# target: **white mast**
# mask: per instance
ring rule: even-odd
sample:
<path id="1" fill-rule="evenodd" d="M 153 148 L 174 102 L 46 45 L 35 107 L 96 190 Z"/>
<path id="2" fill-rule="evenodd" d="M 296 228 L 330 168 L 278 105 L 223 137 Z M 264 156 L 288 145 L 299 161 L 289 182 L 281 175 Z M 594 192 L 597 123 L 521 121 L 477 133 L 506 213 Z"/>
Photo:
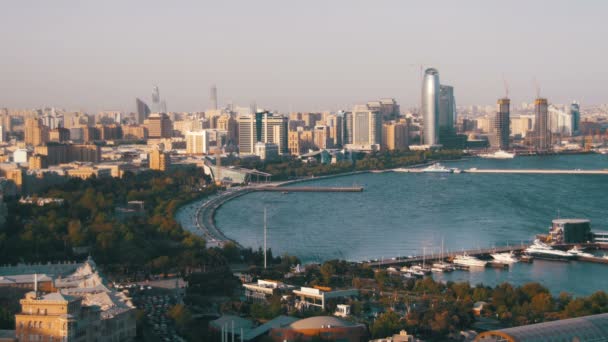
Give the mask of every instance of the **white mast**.
<path id="1" fill-rule="evenodd" d="M 266 207 L 264 207 L 264 269 L 268 268 L 267 267 L 267 214 Z"/>

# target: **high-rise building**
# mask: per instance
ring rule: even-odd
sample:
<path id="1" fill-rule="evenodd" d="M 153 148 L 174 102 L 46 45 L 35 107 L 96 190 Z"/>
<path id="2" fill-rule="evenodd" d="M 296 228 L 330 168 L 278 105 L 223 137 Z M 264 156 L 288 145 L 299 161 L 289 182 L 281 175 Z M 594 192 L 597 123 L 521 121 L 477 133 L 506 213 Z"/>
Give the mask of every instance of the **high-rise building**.
<path id="1" fill-rule="evenodd" d="M 343 143 L 344 145 L 353 143 L 353 113 L 351 112 L 346 112 L 344 113 L 343 124 L 344 122 L 343 129 Z"/>
<path id="2" fill-rule="evenodd" d="M 288 135 L 289 136 L 288 141 L 289 153 L 293 155 L 299 155 L 303 153 L 306 153 L 308 149 L 314 147 L 313 138 L 313 131 L 307 130 L 296 130 L 294 131 L 290 131 Z"/>
<path id="3" fill-rule="evenodd" d="M 238 124 L 236 120 L 229 114 L 225 114 L 220 116 L 217 120 L 217 129 L 226 131 L 227 133 L 228 142 L 236 144 L 238 143 Z"/>
<path id="4" fill-rule="evenodd" d="M 255 145 L 257 142 L 272 143 L 278 145 L 280 154 L 285 154 L 289 153 L 288 144 L 288 118 L 280 115 L 274 115 L 268 112 L 259 112 L 254 115 L 243 115 L 238 118 L 239 151 L 243 154 L 255 154 Z"/>
<path id="5" fill-rule="evenodd" d="M 580 106 L 578 102 L 575 101 L 571 103 L 570 108 L 570 113 L 572 117 L 572 125 L 571 123 L 572 131 L 572 135 L 577 134 L 580 130 Z"/>
<path id="6" fill-rule="evenodd" d="M 149 168 L 153 170 L 165 171 L 169 168 L 171 164 L 171 160 L 170 153 L 164 151 L 157 147 L 153 148 L 149 155 Z"/>
<path id="7" fill-rule="evenodd" d="M 439 112 L 438 123 L 440 134 L 444 131 L 453 131 L 455 126 L 456 112 L 455 100 L 453 87 L 448 85 L 440 85 L 439 106 Z"/>
<path id="8" fill-rule="evenodd" d="M 324 125 L 317 125 L 314 129 L 314 144 L 320 149 L 325 149 L 333 147 L 332 140 L 330 139 L 329 132 L 329 127 Z"/>
<path id="9" fill-rule="evenodd" d="M 378 101 L 371 101 L 367 103 L 368 108 L 373 111 L 378 111 L 382 117 L 383 120 L 390 120 L 394 119 L 400 115 L 400 108 L 395 99 L 391 98 L 383 98 Z"/>
<path id="10" fill-rule="evenodd" d="M 211 109 L 216 110 L 218 109 L 217 86 L 216 88 L 216 85 L 212 85 L 212 86 L 210 89 L 210 99 Z"/>
<path id="11" fill-rule="evenodd" d="M 428 68 L 425 72 L 423 80 L 422 89 L 421 112 L 423 123 L 423 129 L 422 142 L 426 145 L 434 145 L 438 144 L 438 134 L 439 112 L 440 108 L 439 103 L 439 95 L 440 89 L 439 74 L 437 70 L 433 68 Z"/>
<path id="12" fill-rule="evenodd" d="M 161 102 L 159 90 L 158 86 L 155 85 L 153 88 L 152 95 L 152 110 L 155 112 L 163 112 L 161 106 Z"/>
<path id="13" fill-rule="evenodd" d="M 497 103 L 497 111 L 495 117 L 493 121 L 492 138 L 491 145 L 495 148 L 502 150 L 508 150 L 510 146 L 509 147 L 510 125 L 510 98 L 500 98 Z"/>
<path id="14" fill-rule="evenodd" d="M 326 120 L 326 124 L 329 128 L 330 138 L 334 147 L 338 147 L 343 145 L 343 117 L 344 116 L 340 115 L 333 114 L 328 116 Z"/>
<path id="15" fill-rule="evenodd" d="M 70 130 L 62 127 L 59 127 L 49 131 L 49 141 L 54 142 L 64 142 L 70 140 Z"/>
<path id="16" fill-rule="evenodd" d="M 383 124 L 382 143 L 382 148 L 389 150 L 404 149 L 408 147 L 409 143 L 409 127 L 406 121 L 396 122 L 388 122 Z"/>
<path id="17" fill-rule="evenodd" d="M 209 138 L 208 131 L 202 130 L 203 131 L 186 132 L 186 150 L 187 154 L 194 154 L 198 155 L 203 154 L 207 154 L 209 151 Z"/>
<path id="18" fill-rule="evenodd" d="M 173 134 L 173 129 L 172 122 L 168 116 L 164 113 L 153 113 L 144 121 L 144 125 L 148 131 L 148 138 L 152 139 L 167 138 L 171 138 Z"/>
<path id="19" fill-rule="evenodd" d="M 142 100 L 138 98 L 136 98 L 136 123 L 138 124 L 142 124 L 146 118 L 150 115 L 151 112 L 149 106 Z"/>
<path id="20" fill-rule="evenodd" d="M 353 108 L 352 115 L 352 144 L 362 146 L 381 145 L 382 123 L 381 114 L 377 111 L 370 110 L 367 105 L 358 105 Z"/>
<path id="21" fill-rule="evenodd" d="M 551 146 L 551 133 L 549 127 L 548 102 L 546 98 L 537 98 L 534 103 L 535 103 L 535 128 L 534 132 L 535 144 L 534 144 L 537 151 L 548 151 Z"/>
<path id="22" fill-rule="evenodd" d="M 49 141 L 49 132 L 48 127 L 44 126 L 39 118 L 28 118 L 25 122 L 24 134 L 25 136 L 25 143 L 30 145 L 37 146 L 41 145 Z"/>

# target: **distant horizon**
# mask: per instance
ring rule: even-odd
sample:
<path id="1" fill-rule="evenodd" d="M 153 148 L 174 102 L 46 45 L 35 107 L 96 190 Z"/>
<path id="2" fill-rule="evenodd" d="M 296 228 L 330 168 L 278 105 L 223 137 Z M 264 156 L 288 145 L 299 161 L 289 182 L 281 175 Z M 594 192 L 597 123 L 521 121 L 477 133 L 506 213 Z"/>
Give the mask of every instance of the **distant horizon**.
<path id="1" fill-rule="evenodd" d="M 395 98 L 404 109 L 420 106 L 421 66 L 437 68 L 442 84 L 454 86 L 456 104 L 490 105 L 505 94 L 504 78 L 514 104 L 532 101 L 536 96 L 536 82 L 540 87 L 540 93 L 552 103 L 565 104 L 577 99 L 584 107 L 608 103 L 603 89 L 608 78 L 607 48 L 601 43 L 608 30 L 603 13 L 608 12 L 608 3 L 600 1 L 573 2 L 566 0 L 512 1 L 508 3 L 495 3 L 482 0 L 444 1 L 412 4 L 396 0 L 365 1 L 345 0 L 288 3 L 278 0 L 220 2 L 183 0 L 177 4 L 151 0 L 89 2 L 26 0 L 4 5 L 5 18 L 0 24 L 3 50 L 0 59 L 0 108 L 29 108 L 56 107 L 93 113 L 106 110 L 133 111 L 136 96 L 149 103 L 153 85 L 158 85 L 169 112 L 203 111 L 211 107 L 209 96 L 210 87 L 217 84 L 219 104 L 238 103 L 246 107 L 253 101 L 266 108 L 283 112 L 313 112 L 342 109 L 384 97 Z"/>

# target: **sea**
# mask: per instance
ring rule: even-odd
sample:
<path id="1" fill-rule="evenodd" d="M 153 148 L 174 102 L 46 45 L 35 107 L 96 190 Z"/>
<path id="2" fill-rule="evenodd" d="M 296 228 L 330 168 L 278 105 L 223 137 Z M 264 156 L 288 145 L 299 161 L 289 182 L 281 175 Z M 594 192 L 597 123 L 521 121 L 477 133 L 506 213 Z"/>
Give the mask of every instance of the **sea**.
<path id="1" fill-rule="evenodd" d="M 365 191 L 354 193 L 308 193 L 254 192 L 225 203 L 216 213 L 216 226 L 229 237 L 244 246 L 256 249 L 263 245 L 263 211 L 267 209 L 268 245 L 275 255 L 287 253 L 299 257 L 303 263 L 320 262 L 333 259 L 360 261 L 437 253 L 452 251 L 529 243 L 537 233 L 547 233 L 554 218 L 583 218 L 591 220 L 592 230 L 608 230 L 608 175 L 543 174 L 413 173 L 383 172 L 360 174 L 308 181 L 297 186 L 363 186 Z M 554 295 L 564 292 L 577 296 L 588 295 L 598 290 L 608 290 L 608 265 L 582 262 L 558 262 L 535 260 L 532 264 L 518 263 L 505 270 L 459 271 L 433 276 L 442 281 L 467 281 L 474 285 L 480 283 L 491 286 L 506 282 L 518 285 L 529 282 L 539 282 L 550 289 Z M 450 168 L 507 169 L 542 169 L 587 170 L 608 169 L 608 155 L 587 154 L 583 155 L 524 156 L 504 160 L 475 158 L 442 163 Z M 608 251 L 595 251 L 599 256 Z"/>

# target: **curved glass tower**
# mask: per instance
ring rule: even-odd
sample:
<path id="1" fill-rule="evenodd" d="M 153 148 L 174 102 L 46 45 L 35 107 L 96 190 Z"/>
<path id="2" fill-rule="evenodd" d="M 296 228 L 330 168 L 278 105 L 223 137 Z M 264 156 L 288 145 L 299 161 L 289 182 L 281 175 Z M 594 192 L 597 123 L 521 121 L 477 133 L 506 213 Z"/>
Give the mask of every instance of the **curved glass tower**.
<path id="1" fill-rule="evenodd" d="M 439 74 L 437 70 L 433 68 L 429 68 L 425 70 L 422 87 L 422 92 L 421 113 L 423 120 L 423 130 L 422 143 L 426 145 L 434 145 L 438 143 L 438 131 L 439 109 L 439 89 L 440 85 L 439 80 Z"/>

